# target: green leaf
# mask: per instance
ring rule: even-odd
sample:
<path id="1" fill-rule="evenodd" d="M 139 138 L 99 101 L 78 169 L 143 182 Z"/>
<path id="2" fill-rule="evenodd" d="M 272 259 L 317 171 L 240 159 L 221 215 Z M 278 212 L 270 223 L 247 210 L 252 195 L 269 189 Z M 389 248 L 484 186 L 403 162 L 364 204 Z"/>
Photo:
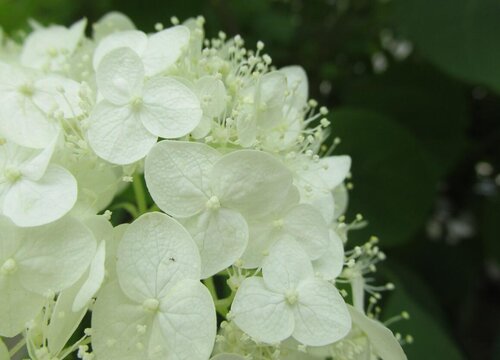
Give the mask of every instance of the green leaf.
<path id="1" fill-rule="evenodd" d="M 342 90 L 341 99 L 342 103 L 348 106 L 373 110 L 388 115 L 413 133 L 434 156 L 436 160 L 436 171 L 441 175 L 446 174 L 458 160 L 465 146 L 468 121 L 466 92 L 463 85 L 447 77 L 433 67 L 423 63 L 415 64 L 407 62 L 392 65 L 387 72 L 381 75 L 373 75 L 356 78 Z"/>
<path id="2" fill-rule="evenodd" d="M 402 311 L 407 311 L 410 315 L 410 319 L 397 322 L 390 326 L 393 331 L 402 334 L 403 338 L 407 335 L 412 335 L 414 342 L 404 347 L 405 352 L 410 360 L 416 359 L 437 360 L 461 360 L 465 358 L 451 336 L 449 334 L 443 322 L 443 316 L 440 312 L 440 308 L 431 292 L 423 281 L 416 275 L 401 267 L 397 267 L 397 277 L 396 272 L 392 271 L 388 275 L 391 280 L 396 286 L 396 290 L 388 296 L 388 300 L 384 307 L 384 314 L 388 317 L 399 314 Z"/>
<path id="3" fill-rule="evenodd" d="M 353 157 L 352 169 L 354 189 L 350 195 L 350 214 L 361 212 L 370 224 L 367 228 L 351 232 L 351 238 L 365 240 L 372 234 L 377 234 L 382 239 L 382 246 L 402 244 L 410 239 L 426 219 L 433 202 L 435 191 L 436 175 L 434 171 L 433 159 L 414 135 L 393 120 L 373 112 L 359 110 L 341 109 L 333 113 L 333 134 L 343 140 L 336 153 L 347 153 Z"/>
<path id="4" fill-rule="evenodd" d="M 394 21 L 400 29 L 410 40 L 415 42 L 417 51 L 446 71 L 453 75 L 471 82 L 485 84 L 500 93 L 500 46 L 496 46 L 500 29 L 500 22 L 498 16 L 500 12 L 500 2 L 495 0 L 400 0 L 394 2 Z"/>

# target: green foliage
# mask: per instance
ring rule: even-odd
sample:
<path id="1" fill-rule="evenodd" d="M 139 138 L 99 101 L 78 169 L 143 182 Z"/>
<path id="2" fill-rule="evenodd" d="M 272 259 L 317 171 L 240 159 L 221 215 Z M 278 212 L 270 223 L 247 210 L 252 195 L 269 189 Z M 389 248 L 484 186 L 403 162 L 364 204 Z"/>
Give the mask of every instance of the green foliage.
<path id="1" fill-rule="evenodd" d="M 448 360 L 464 360 L 465 358 L 453 340 L 449 335 L 443 320 L 444 316 L 431 290 L 414 274 L 397 268 L 397 275 L 390 274 L 391 280 L 395 283 L 397 291 L 390 295 L 384 309 L 386 316 L 390 316 L 397 315 L 402 309 L 410 314 L 410 320 L 406 321 L 402 320 L 394 324 L 393 331 L 398 332 L 404 337 L 411 335 L 414 340 L 414 344 L 408 346 L 405 350 L 409 359 Z"/>
<path id="2" fill-rule="evenodd" d="M 353 158 L 353 174 L 354 190 L 351 195 L 350 211 L 362 211 L 364 217 L 369 221 L 369 226 L 350 235 L 356 238 L 366 239 L 375 232 L 382 240 L 383 246 L 396 245 L 409 241 L 425 220 L 430 211 L 435 193 L 436 176 L 434 170 L 434 159 L 416 137 L 402 126 L 388 117 L 371 112 L 361 110 L 337 109 L 332 116 L 335 135 L 343 139 L 338 152 L 350 154 Z"/>
<path id="3" fill-rule="evenodd" d="M 496 91 L 500 91 L 500 47 L 496 46 L 500 25 L 498 18 L 500 11 L 500 3 L 496 0 L 400 0 L 394 2 L 395 10 L 394 20 L 404 33 L 415 42 L 421 54 L 447 72 L 472 83 L 480 83 L 490 86 Z"/>

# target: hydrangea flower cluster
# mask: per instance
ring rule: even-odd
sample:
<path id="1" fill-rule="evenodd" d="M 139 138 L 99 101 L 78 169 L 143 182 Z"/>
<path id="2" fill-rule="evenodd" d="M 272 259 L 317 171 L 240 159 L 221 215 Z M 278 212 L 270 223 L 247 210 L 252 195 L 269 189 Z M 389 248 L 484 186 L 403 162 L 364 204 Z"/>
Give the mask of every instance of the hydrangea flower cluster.
<path id="1" fill-rule="evenodd" d="M 344 251 L 349 231 L 360 225 L 361 218 L 346 224 L 347 184 L 351 162 L 347 155 L 332 156 L 323 143 L 330 134 L 327 110 L 309 98 L 307 77 L 301 66 L 275 67 L 260 41 L 255 50 L 247 50 L 240 36 L 228 39 L 222 31 L 216 39 L 204 39 L 203 17 L 190 19 L 181 24 L 173 17 L 173 26 L 165 29 L 158 23 L 155 34 L 144 34 L 124 15 L 112 12 L 93 25 L 93 36 L 85 37 L 86 19 L 67 27 L 55 25 L 46 27 L 36 23 L 21 45 L 7 38 L 0 39 L 0 337 L 21 339 L 9 349 L 0 341 L 0 359 L 5 360 L 24 350 L 33 360 L 62 360 L 72 353 L 82 360 L 150 360 L 326 359 L 406 359 L 400 340 L 378 319 L 380 291 L 392 289 L 393 285 L 374 286 L 370 274 L 384 257 L 373 238 L 367 244 Z M 130 222 L 112 225 L 111 210 L 127 210 Z M 117 203 L 116 197 L 127 188 L 133 188 L 136 202 Z M 372 294 L 366 307 L 364 294 Z"/>

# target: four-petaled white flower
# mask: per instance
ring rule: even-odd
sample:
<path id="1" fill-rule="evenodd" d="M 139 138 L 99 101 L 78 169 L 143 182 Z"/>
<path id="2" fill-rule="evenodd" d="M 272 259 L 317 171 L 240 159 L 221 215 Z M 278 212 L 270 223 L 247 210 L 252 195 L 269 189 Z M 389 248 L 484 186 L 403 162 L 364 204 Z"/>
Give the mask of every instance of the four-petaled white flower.
<path id="1" fill-rule="evenodd" d="M 167 77 L 157 77 L 145 80 L 145 68 L 142 61 L 134 51 L 127 47 L 121 47 L 108 52 L 100 62 L 97 71 L 97 82 L 100 93 L 103 99 L 98 103 L 93 111 L 89 120 L 88 137 L 89 142 L 94 151 L 102 158 L 112 163 L 119 164 L 129 164 L 144 158 L 157 141 L 158 137 L 167 138 L 178 138 L 186 135 L 198 126 L 202 116 L 202 112 L 198 98 L 191 90 L 177 80 Z"/>
<path id="2" fill-rule="evenodd" d="M 291 174 L 280 161 L 267 153 L 251 150 L 240 150 L 224 155 L 209 146 L 200 143 L 173 141 L 162 141 L 155 145 L 146 159 L 145 166 L 145 177 L 148 188 L 157 205 L 168 214 L 181 219 L 192 235 L 200 250 L 202 262 L 202 278 L 208 277 L 229 266 L 240 257 L 245 249 L 248 238 L 247 222 L 245 218 L 259 217 L 271 214 L 283 201 L 288 194 L 292 183 Z"/>
<path id="3" fill-rule="evenodd" d="M 77 182 L 70 172 L 61 166 L 50 163 L 57 138 L 47 148 L 40 150 L 26 148 L 7 142 L 0 146 L 0 212 L 10 218 L 16 225 L 25 227 L 43 225 L 54 221 L 60 218 L 70 211 L 77 199 Z"/>
<path id="4" fill-rule="evenodd" d="M 73 24 L 69 29 L 63 26 L 55 25 L 47 27 L 38 26 L 27 38 L 24 44 L 21 55 L 21 62 L 24 66 L 46 71 L 63 72 L 67 72 L 68 60 L 75 51 L 80 42 L 83 38 L 85 29 L 87 22 L 85 18 Z"/>
<path id="5" fill-rule="evenodd" d="M 324 280 L 315 278 L 312 265 L 307 256 L 299 245 L 289 240 L 279 242 L 274 245 L 269 255 L 264 261 L 262 267 L 263 277 L 250 277 L 245 279 L 238 290 L 231 308 L 231 312 L 235 323 L 245 332 L 257 341 L 272 344 L 285 340 L 291 336 L 304 345 L 319 346 L 326 345 L 341 339 L 348 333 L 351 327 L 351 319 L 346 305 L 341 295 L 334 285 Z"/>
<path id="6" fill-rule="evenodd" d="M 157 213 L 149 213 L 140 217 L 127 228 L 118 249 L 116 266 L 118 280 L 107 284 L 102 289 L 95 304 L 92 317 L 93 339 L 93 347 L 97 357 L 112 360 L 160 359 L 169 360 L 204 360 L 208 358 L 213 348 L 216 332 L 215 307 L 209 292 L 200 282 L 200 258 L 196 246 L 188 232 L 177 222 L 165 214 Z"/>
<path id="7" fill-rule="evenodd" d="M 31 228 L 21 228 L 17 227 L 5 217 L 0 216 L 0 229 L 2 229 L 2 240 L 0 244 L 0 336 L 11 337 L 22 331 L 28 321 L 35 318 L 46 302 L 47 297 L 67 288 L 74 284 L 88 267 L 96 250 L 96 241 L 90 230 L 76 219 L 68 217 L 44 226 Z"/>
<path id="8" fill-rule="evenodd" d="M 265 217 L 259 217 L 249 221 L 249 227 L 250 231 L 248 247 L 242 257 L 244 268 L 258 268 L 268 253 L 273 244 L 281 239 L 285 241 L 290 238 L 300 244 L 311 260 L 319 259 L 325 252 L 329 245 L 330 239 L 328 226 L 321 214 L 312 206 L 308 204 L 299 204 L 299 194 L 296 188 L 293 186 L 285 201 L 272 213 Z"/>
<path id="9" fill-rule="evenodd" d="M 62 125 L 48 117 L 55 112 L 64 119 L 77 117 L 83 113 L 79 105 L 79 94 L 80 86 L 76 81 L 54 74 L 42 75 L 32 70 L 18 67 L 0 62 L 0 133 L 9 140 L 23 146 L 35 148 L 45 148 L 59 132 Z"/>

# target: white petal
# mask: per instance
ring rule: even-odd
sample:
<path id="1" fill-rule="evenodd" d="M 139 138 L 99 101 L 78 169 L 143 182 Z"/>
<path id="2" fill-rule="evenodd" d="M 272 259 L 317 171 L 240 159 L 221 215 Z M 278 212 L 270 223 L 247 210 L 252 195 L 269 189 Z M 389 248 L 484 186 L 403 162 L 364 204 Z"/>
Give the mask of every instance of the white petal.
<path id="1" fill-rule="evenodd" d="M 140 56 L 143 54 L 147 46 L 148 40 L 146 34 L 140 31 L 134 30 L 127 31 L 119 32 L 110 35 L 101 40 L 94 53 L 93 60 L 93 66 L 95 70 L 97 69 L 104 56 L 113 50 L 124 47 L 130 48 Z"/>
<path id="2" fill-rule="evenodd" d="M 282 230 L 296 240 L 309 256 L 311 260 L 319 258 L 327 248 L 329 244 L 329 232 L 327 224 L 319 212 L 313 207 L 307 204 L 299 204 L 289 210 L 283 219 L 284 223 Z"/>
<path id="3" fill-rule="evenodd" d="M 32 99 L 19 93 L 3 93 L 0 99 L 0 132 L 8 139 L 20 145 L 35 148 L 44 148 L 52 141 L 59 131 L 59 125 L 49 121 L 47 117 L 38 106 L 33 103 Z"/>
<path id="4" fill-rule="evenodd" d="M 287 86 L 290 94 L 286 97 L 286 102 L 288 106 L 293 107 L 298 110 L 302 110 L 306 105 L 309 96 L 308 91 L 308 81 L 307 74 L 301 66 L 291 65 L 293 66 L 287 66 L 279 69 L 279 72 L 283 73 L 286 77 L 287 81 Z"/>
<path id="5" fill-rule="evenodd" d="M 116 272 L 116 263 L 117 257 L 118 247 L 122 239 L 125 232 L 130 225 L 131 224 L 125 223 L 117 226 L 113 228 L 113 232 L 112 237 L 106 240 L 106 249 L 105 270 L 106 274 L 105 278 L 108 279 L 113 280 L 117 279 Z"/>
<path id="6" fill-rule="evenodd" d="M 118 248 L 117 265 L 117 273 L 121 288 L 130 298 L 142 303 L 146 299 L 152 298 L 157 299 L 163 297 L 180 279 L 200 279 L 200 257 L 196 245 L 187 231 L 177 221 L 162 213 L 155 212 L 142 215 L 131 224 L 126 231 Z"/>
<path id="7" fill-rule="evenodd" d="M 290 290 L 295 290 L 300 282 L 313 277 L 313 270 L 312 265 L 307 255 L 299 244 L 290 238 L 283 238 L 272 246 L 269 254 L 263 261 L 262 269 L 264 280 L 268 288 L 274 291 L 284 293 Z"/>
<path id="8" fill-rule="evenodd" d="M 158 357 L 167 360 L 206 360 L 211 353 L 215 342 L 216 330 L 216 320 L 215 307 L 211 296 L 209 292 L 199 281 L 189 280 L 182 280 L 161 300 L 158 322 L 162 333 L 162 342 L 158 344 L 150 344 L 150 349 L 154 349 L 154 345 L 159 345 L 166 349 L 164 357 Z"/>
<path id="9" fill-rule="evenodd" d="M 243 147 L 251 147 L 255 143 L 258 131 L 256 120 L 256 118 L 253 113 L 253 109 L 251 109 L 249 105 L 239 111 L 236 121 L 236 125 L 238 136 L 239 144 Z"/>
<path id="10" fill-rule="evenodd" d="M 238 150 L 224 156 L 215 164 L 211 174 L 210 183 L 214 193 L 220 200 L 224 207 L 237 209 L 245 215 L 256 217 L 260 217 L 270 213 L 284 200 L 289 191 L 292 181 L 291 173 L 282 163 L 271 155 L 260 151 L 250 150 Z"/>
<path id="11" fill-rule="evenodd" d="M 103 57 L 96 71 L 96 79 L 99 91 L 106 100 L 116 105 L 124 105 L 131 101 L 136 96 L 141 96 L 142 88 L 144 77 L 144 67 L 140 58 L 131 48 L 123 47 L 111 51 Z"/>
<path id="12" fill-rule="evenodd" d="M 141 112 L 141 119 L 145 127 L 152 133 L 160 137 L 167 138 L 178 138 L 186 135 L 196 128 L 200 121 L 202 116 L 202 112 L 199 100 L 196 96 L 190 89 L 180 82 L 172 78 L 155 78 L 147 82 L 144 89 L 143 99 L 144 103 Z"/>
<path id="13" fill-rule="evenodd" d="M 31 149 L 19 146 L 9 142 L 3 145 L 0 149 L 1 153 L 0 158 L 4 156 L 7 158 L 7 163 L 9 162 L 20 171 L 23 177 L 33 181 L 38 181 L 45 173 L 52 157 L 54 150 L 56 141 L 55 140 L 44 149 L 40 150 Z"/>
<path id="14" fill-rule="evenodd" d="M 43 177 L 36 182 L 24 179 L 19 180 L 8 192 L 4 200 L 3 209 L 4 214 L 10 218 L 19 226 L 27 227 L 30 226 L 37 226 L 49 223 L 59 219 L 71 210 L 77 199 L 77 186 L 76 181 L 72 175 L 65 169 L 57 165 L 49 165 Z"/>
<path id="15" fill-rule="evenodd" d="M 174 64 L 179 58 L 182 53 L 188 46 L 190 35 L 189 29 L 185 26 L 179 25 L 161 31 L 150 36 L 148 40 L 147 47 L 142 56 L 146 70 L 146 75 L 151 76 L 155 75 L 166 70 Z"/>
<path id="16" fill-rule="evenodd" d="M 19 281 L 17 276 L 4 276 L 0 275 L 0 336 L 9 337 L 13 337 L 23 331 L 27 322 L 35 318 L 46 302 L 46 298 L 38 294 L 26 290 Z"/>
<path id="17" fill-rule="evenodd" d="M 337 219 L 345 213 L 347 209 L 349 200 L 349 195 L 346 187 L 343 183 L 334 189 L 333 194 L 335 206 L 334 213 L 334 218 Z"/>
<path id="18" fill-rule="evenodd" d="M 22 246 L 14 256 L 18 264 L 18 271 L 20 280 L 25 288 L 43 295 L 49 289 L 56 292 L 71 286 L 80 278 L 91 262 L 96 249 L 96 241 L 89 229 L 77 220 L 70 217 L 65 217 L 59 221 L 39 227 L 22 229 Z"/>
<path id="19" fill-rule="evenodd" d="M 83 36 L 87 21 L 82 19 L 71 26 L 69 29 L 62 26 L 50 26 L 46 28 L 37 29 L 31 33 L 25 41 L 21 55 L 21 63 L 25 66 L 43 70 L 58 71 L 64 70 L 64 66 L 66 65 L 68 56 L 72 55 Z"/>
<path id="20" fill-rule="evenodd" d="M 255 95 L 255 114 L 259 126 L 264 129 L 272 128 L 280 122 L 282 118 L 283 107 L 286 91 L 287 93 L 287 81 L 285 75 L 277 71 L 276 71 L 265 74 L 260 78 Z"/>
<path id="21" fill-rule="evenodd" d="M 242 215 L 232 210 L 222 208 L 214 211 L 208 210 L 187 220 L 184 224 L 198 246 L 201 258 L 202 270 L 201 278 L 207 278 L 232 265 L 242 254 L 247 244 L 248 236 L 248 227 L 246 222 Z"/>
<path id="22" fill-rule="evenodd" d="M 330 190 L 332 190 L 337 186 L 341 184 L 347 176 L 350 170 L 351 166 L 351 158 L 345 154 L 340 156 L 330 156 L 319 160 L 319 163 L 324 173 L 318 174 L 322 179 Z"/>
<path id="23" fill-rule="evenodd" d="M 243 263 L 243 268 L 257 268 L 261 266 L 263 260 L 267 255 L 271 246 L 277 241 L 276 230 L 271 222 L 264 222 L 262 221 L 249 224 L 249 239 L 248 244 L 242 257 Z"/>
<path id="24" fill-rule="evenodd" d="M 294 323 L 293 312 L 285 300 L 283 295 L 268 290 L 262 278 L 258 277 L 251 277 L 244 280 L 237 292 L 231 308 L 231 312 L 234 317 L 234 321 L 239 328 L 256 340 L 261 342 L 273 344 L 281 341 L 287 338 L 292 334 L 294 327 Z"/>
<path id="25" fill-rule="evenodd" d="M 77 203 L 71 212 L 78 211 L 78 216 L 83 218 L 90 215 L 94 215 L 103 210 L 110 204 L 116 194 L 121 183 L 119 180 L 120 173 L 118 175 L 114 168 L 103 162 L 92 159 L 83 159 L 72 164 L 70 170 L 77 180 L 78 186 L 78 196 Z"/>
<path id="26" fill-rule="evenodd" d="M 219 116 L 226 108 L 227 95 L 224 83 L 219 79 L 214 76 L 209 76 L 207 75 L 197 80 L 195 84 L 195 91 L 202 104 L 204 114 L 210 118 Z"/>
<path id="27" fill-rule="evenodd" d="M 73 312 L 78 312 L 86 307 L 102 285 L 105 273 L 105 241 L 101 241 L 98 246 L 95 254 L 90 266 L 88 276 L 75 297 L 71 308 Z"/>
<path id="28" fill-rule="evenodd" d="M 99 19 L 93 26 L 93 38 L 98 42 L 105 37 L 109 35 L 117 32 L 121 32 L 131 30 L 135 30 L 135 26 L 131 20 L 125 15 L 119 12 L 115 11 L 111 11 Z"/>
<path id="29" fill-rule="evenodd" d="M 333 221 L 334 217 L 335 206 L 334 199 L 332 192 L 323 188 L 319 188 L 315 187 L 310 188 L 311 191 L 306 191 L 299 183 L 298 185 L 300 192 L 301 202 L 306 203 L 311 205 L 320 212 L 324 219 L 327 223 L 331 223 Z"/>
<path id="30" fill-rule="evenodd" d="M 197 127 L 192 131 L 190 135 L 195 139 L 201 139 L 208 135 L 210 133 L 212 125 L 212 122 L 210 118 L 204 115 L 203 115 Z"/>
<path id="31" fill-rule="evenodd" d="M 334 285 L 326 281 L 318 279 L 310 279 L 301 283 L 298 289 L 298 305 L 294 308 L 294 312 L 296 325 L 292 336 L 301 343 L 312 346 L 321 346 L 329 344 L 341 339 L 351 330 L 351 319 L 346 305 L 342 297 Z"/>
<path id="32" fill-rule="evenodd" d="M 330 230 L 330 236 L 328 248 L 325 250 L 323 255 L 319 258 L 313 261 L 313 266 L 315 273 L 325 280 L 332 280 L 336 278 L 341 272 L 343 268 L 344 262 L 344 246 L 342 241 L 335 231 Z"/>
<path id="33" fill-rule="evenodd" d="M 117 282 L 112 282 L 103 287 L 93 308 L 92 317 L 92 346 L 97 358 L 109 360 L 127 360 L 148 359 L 148 355 L 147 351 L 154 318 L 153 314 L 144 310 L 142 304 L 136 303 L 127 298 L 120 288 Z"/>
<path id="34" fill-rule="evenodd" d="M 49 349 L 52 354 L 56 354 L 61 351 L 80 324 L 87 311 L 87 306 L 75 312 L 72 309 L 72 305 L 76 295 L 85 280 L 87 274 L 84 274 L 81 279 L 68 289 L 66 289 L 59 294 L 53 310 L 49 325 L 47 329 L 46 334 Z"/>
<path id="35" fill-rule="evenodd" d="M 135 112 L 128 106 L 119 107 L 105 101 L 101 101 L 93 111 L 89 120 L 88 138 L 90 145 L 98 156 L 112 163 L 121 165 L 130 164 L 145 157 L 149 151 L 157 141 L 157 137 L 146 130 L 142 124 L 137 112 Z"/>
<path id="36" fill-rule="evenodd" d="M 145 176 L 147 187 L 156 204 L 164 211 L 176 217 L 189 217 L 202 210 L 211 195 L 208 182 L 213 165 L 221 156 L 216 150 L 204 144 L 191 142 L 161 141 L 154 146 L 147 157 L 145 163 Z"/>
<path id="37" fill-rule="evenodd" d="M 383 360 L 406 360 L 407 358 L 400 344 L 391 331 L 378 321 L 371 319 L 351 306 L 347 306 L 352 319 L 353 323 L 361 329 L 367 336 L 376 354 Z"/>
<path id="38" fill-rule="evenodd" d="M 83 111 L 80 106 L 80 102 L 81 100 L 79 94 L 80 88 L 80 84 L 75 81 L 56 75 L 51 75 L 40 79 L 35 82 L 35 89 L 32 97 L 33 101 L 41 110 L 47 114 L 54 111 L 54 110 L 61 111 L 65 118 L 73 118 L 82 115 Z"/>

